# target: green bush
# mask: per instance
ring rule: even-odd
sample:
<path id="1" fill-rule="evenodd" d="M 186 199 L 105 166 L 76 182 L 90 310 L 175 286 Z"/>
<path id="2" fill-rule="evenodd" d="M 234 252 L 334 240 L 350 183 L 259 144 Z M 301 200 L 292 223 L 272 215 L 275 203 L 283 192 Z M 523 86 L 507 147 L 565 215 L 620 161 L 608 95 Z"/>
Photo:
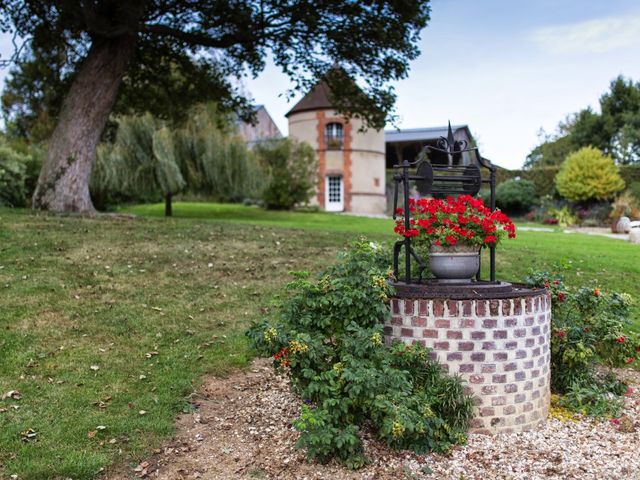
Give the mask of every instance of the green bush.
<path id="1" fill-rule="evenodd" d="M 289 139 L 280 139 L 261 142 L 254 147 L 254 152 L 260 163 L 267 174 L 267 182 L 262 194 L 265 207 L 269 209 L 291 209 L 298 204 L 306 204 L 313 194 L 317 179 L 317 164 L 314 150 L 310 145 Z"/>
<path id="2" fill-rule="evenodd" d="M 534 183 L 528 180 L 515 178 L 506 181 L 497 186 L 496 193 L 496 204 L 498 208 L 510 214 L 519 214 L 526 213 L 539 203 L 536 192 L 536 188 Z"/>
<path id="3" fill-rule="evenodd" d="M 545 272 L 534 272 L 525 277 L 525 283 L 534 286 L 543 286 L 549 289 L 552 301 L 551 360 L 551 387 L 554 392 L 567 395 L 562 405 L 588 415 L 617 415 L 620 402 L 612 401 L 611 394 L 619 396 L 626 391 L 627 385 L 618 381 L 611 375 L 603 377 L 598 371 L 597 366 L 620 367 L 640 360 L 640 338 L 636 333 L 625 334 L 625 329 L 630 325 L 629 317 L 633 299 L 627 294 L 601 292 L 598 287 L 570 289 L 565 286 L 561 277 L 552 276 Z M 609 403 L 610 409 L 603 408 Z"/>
<path id="4" fill-rule="evenodd" d="M 429 350 L 418 344 L 411 346 L 398 342 L 387 348 L 383 343 L 383 330 L 381 320 L 390 314 L 386 302 L 391 289 L 387 282 L 389 252 L 363 241 L 354 244 L 337 265 L 331 267 L 315 282 L 302 275 L 287 287 L 291 293 L 273 320 L 255 323 L 248 332 L 254 346 L 263 355 L 273 355 L 275 367 L 288 375 L 294 388 L 304 401 L 301 417 L 293 425 L 302 432 L 298 446 L 305 448 L 309 458 L 324 461 L 334 458 L 355 469 L 367 460 L 363 457 L 359 429 L 365 424 L 374 428 L 377 437 L 394 448 L 409 449 L 419 452 L 447 450 L 452 444 L 464 442 L 473 407 L 471 399 L 464 395 L 460 379 L 445 375 L 438 363 L 430 359 Z"/>
<path id="5" fill-rule="evenodd" d="M 592 147 L 585 147 L 568 156 L 562 165 L 556 177 L 556 187 L 560 195 L 570 201 L 579 202 L 594 200 L 605 200 L 613 198 L 615 194 L 626 186 L 619 174 L 618 170 L 611 157 L 603 155 L 601 151 Z"/>
<path id="6" fill-rule="evenodd" d="M 12 207 L 22 207 L 26 206 L 30 192 L 27 186 L 30 171 L 31 161 L 31 157 L 17 152 L 8 145 L 0 144 L 0 205 Z"/>

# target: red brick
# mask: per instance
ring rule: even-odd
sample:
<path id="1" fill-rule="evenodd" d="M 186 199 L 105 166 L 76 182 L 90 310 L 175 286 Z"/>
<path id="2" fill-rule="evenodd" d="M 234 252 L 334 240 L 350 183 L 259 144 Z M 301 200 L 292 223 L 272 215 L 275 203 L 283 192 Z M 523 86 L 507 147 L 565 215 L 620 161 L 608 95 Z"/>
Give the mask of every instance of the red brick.
<path id="1" fill-rule="evenodd" d="M 539 335 L 540 335 L 541 331 L 541 330 L 540 326 L 534 326 L 531 330 L 531 332 L 532 336 Z"/>
<path id="2" fill-rule="evenodd" d="M 512 301 L 510 300 L 502 300 L 501 303 L 501 308 L 502 314 L 503 316 L 507 316 L 511 314 Z"/>
<path id="3" fill-rule="evenodd" d="M 516 351 L 516 358 L 519 359 L 526 358 L 527 354 L 528 353 L 524 350 L 520 350 Z"/>
<path id="4" fill-rule="evenodd" d="M 476 302 L 476 306 L 475 311 L 476 309 L 476 315 L 480 317 L 485 315 L 486 313 L 486 301 L 482 300 L 477 300 Z"/>
<path id="5" fill-rule="evenodd" d="M 492 382 L 495 383 L 506 383 L 506 375 L 504 374 L 494 374 L 492 378 Z"/>
<path id="6" fill-rule="evenodd" d="M 520 381 L 525 380 L 526 376 L 526 373 L 523 371 L 518 371 L 516 372 L 515 373 L 515 379 L 516 381 Z"/>
<path id="7" fill-rule="evenodd" d="M 447 361 L 462 361 L 463 356 L 462 353 L 458 352 L 447 353 Z"/>
<path id="8" fill-rule="evenodd" d="M 462 339 L 463 336 L 461 331 L 452 330 L 448 330 L 447 333 L 446 338 L 449 339 Z"/>
<path id="9" fill-rule="evenodd" d="M 491 300 L 489 303 L 489 309 L 490 315 L 494 316 L 498 316 L 499 314 L 499 300 Z"/>
<path id="10" fill-rule="evenodd" d="M 514 330 L 514 337 L 519 338 L 525 337 L 526 335 L 526 329 L 522 328 L 520 328 Z"/>
<path id="11" fill-rule="evenodd" d="M 472 316 L 472 312 L 473 302 L 470 300 L 466 300 L 462 302 L 462 304 L 463 316 L 468 317 Z"/>
<path id="12" fill-rule="evenodd" d="M 484 404 L 484 400 L 482 397 L 476 396 L 472 398 L 472 403 L 473 401 L 474 406 L 479 407 L 483 405 Z"/>
<path id="13" fill-rule="evenodd" d="M 475 321 L 474 319 L 470 319 L 466 318 L 464 319 L 460 319 L 459 324 L 460 328 L 474 328 L 475 326 Z"/>
<path id="14" fill-rule="evenodd" d="M 541 351 L 540 347 L 536 347 L 536 348 L 532 350 L 532 356 L 534 356 L 535 357 L 540 355 Z"/>
<path id="15" fill-rule="evenodd" d="M 505 349 L 510 350 L 516 349 L 518 345 L 519 344 L 515 341 L 505 342 Z"/>
<path id="16" fill-rule="evenodd" d="M 426 338 L 438 338 L 438 330 L 430 329 L 424 329 L 423 332 L 423 337 Z"/>
<path id="17" fill-rule="evenodd" d="M 525 325 L 528 326 L 532 326 L 535 322 L 535 318 L 533 317 L 526 317 L 525 320 Z"/>
<path id="18" fill-rule="evenodd" d="M 513 371 L 517 369 L 517 364 L 514 362 L 509 362 L 511 363 L 504 364 L 503 367 L 503 371 L 508 372 Z"/>
<path id="19" fill-rule="evenodd" d="M 532 400 L 538 399 L 540 396 L 540 391 L 538 390 L 534 391 L 533 390 L 531 397 Z"/>
<path id="20" fill-rule="evenodd" d="M 523 415 L 519 415 L 519 416 L 515 418 L 515 423 L 518 425 L 524 424 L 525 420 L 525 416 Z"/>
<path id="21" fill-rule="evenodd" d="M 440 364 L 441 369 L 446 372 L 448 373 L 450 368 L 449 364 L 443 363 L 444 364 Z"/>
<path id="22" fill-rule="evenodd" d="M 391 324 L 394 325 L 402 325 L 403 323 L 403 317 L 395 315 L 391 317 Z"/>
<path id="23" fill-rule="evenodd" d="M 505 425 L 505 421 L 503 418 L 499 417 L 494 417 L 496 418 L 492 418 L 490 422 L 491 427 L 500 427 Z"/>
<path id="24" fill-rule="evenodd" d="M 458 345 L 458 350 L 463 351 L 470 351 L 474 350 L 475 344 L 472 342 L 459 342 Z"/>
<path id="25" fill-rule="evenodd" d="M 436 321 L 435 319 L 435 327 L 438 328 L 450 328 L 450 320 L 441 319 L 437 319 Z"/>
<path id="26" fill-rule="evenodd" d="M 470 428 L 483 428 L 484 426 L 484 422 L 482 419 L 478 418 L 473 418 L 470 422 L 469 424 Z"/>
<path id="27" fill-rule="evenodd" d="M 524 390 L 532 390 L 533 388 L 533 382 L 529 381 L 527 381 L 524 385 Z"/>
<path id="28" fill-rule="evenodd" d="M 508 405 L 503 408 L 503 414 L 506 415 L 510 415 L 514 413 L 516 409 L 514 405 Z"/>
<path id="29" fill-rule="evenodd" d="M 521 403 L 525 401 L 526 397 L 526 395 L 524 394 L 516 394 L 514 398 L 514 402 L 517 403 Z"/>
<path id="30" fill-rule="evenodd" d="M 473 331 L 475 332 L 471 332 L 471 338 L 475 340 L 481 340 L 486 338 L 486 332 L 482 331 Z"/>
<path id="31" fill-rule="evenodd" d="M 496 339 L 506 339 L 507 337 L 507 331 L 505 330 L 497 330 L 493 331 L 493 338 Z"/>
<path id="32" fill-rule="evenodd" d="M 525 307 L 526 305 L 526 313 L 530 314 L 531 313 L 533 312 L 533 298 L 531 297 L 527 297 L 526 300 Z"/>
<path id="33" fill-rule="evenodd" d="M 475 362 L 481 362 L 485 360 L 485 353 L 479 352 L 475 352 L 471 354 L 471 360 Z"/>
<path id="34" fill-rule="evenodd" d="M 426 342 L 423 340 L 414 339 L 412 343 L 414 345 L 418 344 L 424 347 L 426 346 Z"/>
<path id="35" fill-rule="evenodd" d="M 447 300 L 447 304 L 448 312 L 449 316 L 457 316 L 458 312 L 458 302 L 456 301 L 451 300 Z"/>
<path id="36" fill-rule="evenodd" d="M 469 376 L 469 382 L 473 384 L 479 384 L 484 383 L 485 378 L 484 377 L 483 375 L 476 374 Z"/>
<path id="37" fill-rule="evenodd" d="M 528 347 L 532 347 L 535 343 L 535 339 L 531 338 L 527 338 L 525 341 L 525 346 Z"/>
<path id="38" fill-rule="evenodd" d="M 509 328 L 514 327 L 516 326 L 518 321 L 517 320 L 516 318 L 507 318 L 509 319 L 505 319 L 504 322 L 505 327 Z"/>
<path id="39" fill-rule="evenodd" d="M 408 315 L 412 315 L 414 312 L 414 302 L 413 300 L 405 299 L 404 302 L 404 313 Z"/>
<path id="40" fill-rule="evenodd" d="M 436 350 L 440 350 L 445 351 L 449 350 L 449 342 L 434 342 L 433 348 Z"/>
<path id="41" fill-rule="evenodd" d="M 415 316 L 411 318 L 411 322 L 412 326 L 417 327 L 422 327 L 426 326 L 426 318 L 422 317 L 417 317 Z"/>
<path id="42" fill-rule="evenodd" d="M 481 393 L 484 395 L 489 395 L 497 393 L 497 386 L 493 385 L 487 385 L 481 387 Z"/>
<path id="43" fill-rule="evenodd" d="M 523 410 L 524 412 L 528 412 L 533 410 L 533 404 L 529 402 L 528 402 L 523 405 Z"/>
<path id="44" fill-rule="evenodd" d="M 534 379 L 540 376 L 540 370 L 538 369 L 534 369 L 536 370 L 532 370 L 531 374 L 531 378 Z"/>
<path id="45" fill-rule="evenodd" d="M 414 330 L 411 328 L 402 328 L 401 331 L 401 336 L 404 337 L 413 337 L 414 333 Z"/>
<path id="46" fill-rule="evenodd" d="M 418 304 L 419 304 L 419 315 L 423 316 L 427 316 L 428 314 L 428 310 L 429 302 L 425 300 L 420 300 Z"/>
<path id="47" fill-rule="evenodd" d="M 392 299 L 391 300 L 391 312 L 394 314 L 399 314 L 400 312 L 399 304 L 399 300 L 395 298 L 394 298 Z"/>
<path id="48" fill-rule="evenodd" d="M 497 352 L 493 354 L 493 357 L 494 361 L 503 361 L 508 359 L 508 354 L 505 352 Z"/>
<path id="49" fill-rule="evenodd" d="M 491 417 L 495 415 L 495 409 L 491 407 L 482 407 L 484 408 L 480 409 L 480 415 L 484 417 L 491 416 Z"/>
<path id="50" fill-rule="evenodd" d="M 528 360 L 524 362 L 523 363 L 523 368 L 525 369 L 529 369 L 533 368 L 534 364 L 534 361 L 532 360 Z"/>
<path id="51" fill-rule="evenodd" d="M 504 392 L 507 393 L 513 393 L 517 392 L 518 388 L 517 384 L 512 383 L 510 384 L 506 384 L 504 387 Z"/>
<path id="52" fill-rule="evenodd" d="M 474 395 L 473 394 L 474 392 L 472 387 L 468 385 L 465 385 L 463 388 L 463 393 L 468 396 Z"/>
<path id="53" fill-rule="evenodd" d="M 483 342 L 482 345 L 482 349 L 485 350 L 494 350 L 496 349 L 496 345 L 495 342 Z"/>
<path id="54" fill-rule="evenodd" d="M 522 313 L 522 299 L 515 299 L 514 302 L 514 315 L 521 315 Z"/>
<path id="55" fill-rule="evenodd" d="M 484 321 L 483 319 L 482 326 L 484 328 L 495 328 L 497 325 L 497 320 L 495 319 L 485 319 Z"/>
<path id="56" fill-rule="evenodd" d="M 393 328 L 390 326 L 386 325 L 383 330 L 385 335 L 392 335 L 393 333 Z"/>
<path id="57" fill-rule="evenodd" d="M 459 372 L 462 373 L 471 373 L 475 371 L 475 364 L 462 364 L 460 365 L 459 366 Z"/>
<path id="58" fill-rule="evenodd" d="M 437 317 L 445 315 L 444 314 L 444 302 L 441 300 L 434 300 L 433 303 L 433 315 Z"/>
<path id="59" fill-rule="evenodd" d="M 484 373 L 495 373 L 496 371 L 496 365 L 494 364 L 482 364 L 481 367 L 481 372 Z"/>
<path id="60" fill-rule="evenodd" d="M 493 397 L 491 403 L 492 406 L 502 406 L 506 404 L 506 397 L 502 396 L 496 396 L 498 397 Z"/>

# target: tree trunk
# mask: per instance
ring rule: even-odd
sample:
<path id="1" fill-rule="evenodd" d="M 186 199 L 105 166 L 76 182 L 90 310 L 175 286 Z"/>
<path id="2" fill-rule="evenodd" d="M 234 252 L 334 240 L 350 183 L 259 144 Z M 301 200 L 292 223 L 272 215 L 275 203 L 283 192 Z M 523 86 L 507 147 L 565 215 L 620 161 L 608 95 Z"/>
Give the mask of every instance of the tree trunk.
<path id="1" fill-rule="evenodd" d="M 171 217 L 172 215 L 172 195 L 168 193 L 165 197 L 165 216 L 167 217 Z"/>
<path id="2" fill-rule="evenodd" d="M 90 197 L 89 182 L 93 163 L 97 146 L 116 99 L 118 90 L 128 62 L 134 51 L 136 40 L 132 35 L 108 40 L 98 39 L 93 42 L 86 59 L 81 64 L 63 104 L 57 124 L 49 143 L 47 152 L 33 197 L 33 208 L 43 209 L 53 212 L 69 212 L 96 213 Z"/>

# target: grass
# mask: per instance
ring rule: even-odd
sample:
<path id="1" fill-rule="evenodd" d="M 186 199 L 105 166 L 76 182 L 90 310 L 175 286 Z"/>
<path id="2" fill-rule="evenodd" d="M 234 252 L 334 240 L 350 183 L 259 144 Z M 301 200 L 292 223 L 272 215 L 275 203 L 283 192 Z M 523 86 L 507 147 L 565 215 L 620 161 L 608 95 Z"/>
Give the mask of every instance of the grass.
<path id="1" fill-rule="evenodd" d="M 290 270 L 321 270 L 351 238 L 362 234 L 378 240 L 393 240 L 388 220 L 315 213 L 269 212 L 238 205 L 178 204 L 171 219 L 162 218 L 161 204 L 126 209 L 146 217 L 133 220 L 114 217 L 90 219 L 33 215 L 26 211 L 0 209 L 0 395 L 11 390 L 19 391 L 22 399 L 0 399 L 0 477 L 15 474 L 24 479 L 93 478 L 111 465 L 136 464 L 172 433 L 175 413 L 190 409 L 203 375 L 224 375 L 234 368 L 247 366 L 251 354 L 242 333 L 251 320 L 269 311 L 271 298 L 281 290 Z M 617 240 L 577 234 L 521 232 L 515 241 L 507 242 L 498 254 L 498 276 L 516 281 L 531 267 L 562 271 L 570 284 L 598 284 L 604 288 L 626 291 L 640 298 L 638 247 Z"/>

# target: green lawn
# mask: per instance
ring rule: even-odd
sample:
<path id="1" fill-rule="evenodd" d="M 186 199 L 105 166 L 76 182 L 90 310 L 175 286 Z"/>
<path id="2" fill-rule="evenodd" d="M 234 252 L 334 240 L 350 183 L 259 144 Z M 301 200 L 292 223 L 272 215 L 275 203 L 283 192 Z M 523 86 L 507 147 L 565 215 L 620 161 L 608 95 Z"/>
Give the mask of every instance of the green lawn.
<path id="1" fill-rule="evenodd" d="M 205 374 L 225 374 L 234 368 L 246 366 L 251 355 L 242 333 L 251 319 L 268 312 L 272 296 L 280 291 L 291 270 L 321 270 L 349 240 L 362 234 L 378 240 L 393 240 L 390 221 L 319 213 L 268 212 L 238 205 L 175 204 L 173 219 L 161 218 L 162 205 L 127 208 L 145 218 L 108 217 L 92 219 L 35 215 L 19 210 L 0 209 L 0 396 L 11 390 L 20 391 L 21 399 L 0 399 L 0 477 L 16 474 L 25 479 L 94 478 L 102 468 L 115 464 L 135 464 L 173 432 L 173 418 L 178 411 L 191 408 L 190 400 Z M 570 284 L 598 284 L 603 288 L 626 291 L 640 298 L 640 248 L 617 240 L 577 234 L 522 232 L 515 241 L 506 242 L 498 255 L 498 273 L 501 278 L 517 280 L 531 267 L 562 270 Z"/>

